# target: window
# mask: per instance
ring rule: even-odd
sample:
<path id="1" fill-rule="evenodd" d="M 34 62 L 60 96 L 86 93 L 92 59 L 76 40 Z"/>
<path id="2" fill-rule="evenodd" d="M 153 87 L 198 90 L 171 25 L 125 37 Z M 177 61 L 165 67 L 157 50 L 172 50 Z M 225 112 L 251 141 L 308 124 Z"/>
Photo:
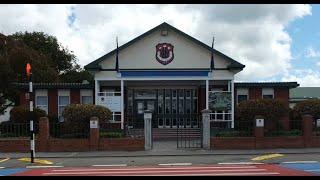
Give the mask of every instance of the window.
<path id="1" fill-rule="evenodd" d="M 243 101 L 247 101 L 248 99 L 248 89 L 242 88 L 241 89 L 237 89 L 237 103 L 239 103 Z"/>
<path id="2" fill-rule="evenodd" d="M 274 89 L 272 88 L 263 88 L 262 91 L 262 98 L 265 99 L 273 99 L 274 97 Z"/>
<path id="3" fill-rule="evenodd" d="M 59 119 L 60 121 L 64 121 L 63 116 L 62 118 L 62 113 L 65 107 L 70 104 L 70 91 L 68 90 L 59 90 L 58 93 L 58 113 Z"/>
<path id="4" fill-rule="evenodd" d="M 81 98 L 81 104 L 93 104 L 93 97 L 92 92 L 93 94 L 92 90 L 80 90 Z"/>
<path id="5" fill-rule="evenodd" d="M 47 90 L 36 90 L 35 93 L 35 106 L 38 108 L 44 110 L 48 115 L 48 95 Z"/>

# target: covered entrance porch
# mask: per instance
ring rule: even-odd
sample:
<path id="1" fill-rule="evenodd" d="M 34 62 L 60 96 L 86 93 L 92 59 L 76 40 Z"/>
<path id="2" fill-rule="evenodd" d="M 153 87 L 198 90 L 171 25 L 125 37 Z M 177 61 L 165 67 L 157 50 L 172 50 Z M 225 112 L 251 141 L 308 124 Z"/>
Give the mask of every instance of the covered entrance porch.
<path id="1" fill-rule="evenodd" d="M 177 79 L 134 79 L 124 79 L 117 80 L 96 80 L 96 86 L 95 90 L 96 98 L 95 104 L 104 106 L 108 108 L 113 112 L 113 117 L 108 121 L 117 125 L 114 127 L 133 129 L 143 129 L 143 114 L 146 109 L 152 111 L 152 128 L 161 129 L 192 128 L 198 128 L 201 119 L 200 114 L 202 109 L 212 109 L 211 119 L 222 120 L 230 122 L 230 127 L 233 127 L 234 98 L 233 87 L 233 80 L 217 80 L 199 79 L 195 80 Z M 223 102 L 228 100 L 228 97 L 232 102 Z M 226 108 L 218 106 L 223 106 L 227 103 Z M 222 94 L 227 96 L 219 96 Z"/>

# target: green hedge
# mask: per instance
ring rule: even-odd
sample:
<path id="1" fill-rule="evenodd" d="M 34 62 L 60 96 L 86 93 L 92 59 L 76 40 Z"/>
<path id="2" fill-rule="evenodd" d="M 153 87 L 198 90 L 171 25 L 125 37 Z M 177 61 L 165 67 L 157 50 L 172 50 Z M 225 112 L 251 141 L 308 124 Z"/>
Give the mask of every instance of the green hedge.
<path id="1" fill-rule="evenodd" d="M 105 122 L 110 119 L 111 119 L 112 115 L 112 113 L 108 108 L 101 106 L 97 105 L 83 104 L 71 104 L 67 106 L 66 106 L 62 114 L 62 115 L 67 123 L 87 122 L 89 122 L 91 117 L 95 117 L 94 116 L 99 118 L 99 122 Z"/>
<path id="2" fill-rule="evenodd" d="M 100 132 L 100 137 L 103 138 L 123 138 L 124 136 L 125 135 L 121 132 Z"/>
<path id="3" fill-rule="evenodd" d="M 271 137 L 278 136 L 302 136 L 302 131 L 297 129 L 293 130 L 287 131 L 284 130 L 272 131 L 265 133 L 265 136 L 273 136 Z"/>
<path id="4" fill-rule="evenodd" d="M 251 131 L 223 131 L 221 132 L 216 133 L 216 135 L 214 136 L 219 137 L 248 137 L 253 135 L 249 132 Z"/>
<path id="5" fill-rule="evenodd" d="M 295 107 L 294 106 L 294 110 L 295 116 L 296 116 L 300 119 L 301 119 L 301 115 L 305 114 L 309 114 L 313 116 L 315 119 L 319 119 L 320 117 L 320 100 L 318 99 L 314 99 L 312 100 L 307 100 L 297 103 Z M 297 114 L 299 115 L 296 115 Z"/>
<path id="6" fill-rule="evenodd" d="M 10 112 L 10 122 L 15 123 L 29 123 L 29 108 L 28 108 L 24 106 L 15 106 L 17 107 L 13 107 Z M 36 121 L 41 117 L 43 117 L 47 115 L 45 111 L 41 109 L 37 108 L 34 108 L 33 113 L 34 118 L 35 116 L 35 121 Z"/>

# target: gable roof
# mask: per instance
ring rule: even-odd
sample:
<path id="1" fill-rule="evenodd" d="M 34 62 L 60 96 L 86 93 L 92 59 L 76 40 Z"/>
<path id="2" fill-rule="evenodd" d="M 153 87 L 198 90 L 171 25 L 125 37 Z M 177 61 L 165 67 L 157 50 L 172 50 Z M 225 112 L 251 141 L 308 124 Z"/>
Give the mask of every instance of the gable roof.
<path id="1" fill-rule="evenodd" d="M 291 89 L 290 92 L 290 98 L 293 99 L 302 99 L 315 98 L 319 98 L 320 100 L 320 87 L 296 87 L 298 88 Z"/>
<path id="2" fill-rule="evenodd" d="M 204 43 L 181 31 L 165 22 L 148 31 L 128 42 L 119 47 L 119 51 L 128 47 L 134 43 L 142 39 L 148 35 L 158 30 L 163 28 L 167 28 L 170 29 L 186 38 L 207 49 L 211 52 L 212 48 Z M 116 49 L 115 49 L 110 52 L 83 67 L 87 70 L 98 70 L 102 68 L 99 65 L 100 62 L 111 56 L 116 53 Z M 214 49 L 213 48 L 214 53 L 219 55 L 227 59 L 230 63 L 227 68 L 230 69 L 234 69 L 241 70 L 246 66 L 242 64 L 222 53 Z"/>

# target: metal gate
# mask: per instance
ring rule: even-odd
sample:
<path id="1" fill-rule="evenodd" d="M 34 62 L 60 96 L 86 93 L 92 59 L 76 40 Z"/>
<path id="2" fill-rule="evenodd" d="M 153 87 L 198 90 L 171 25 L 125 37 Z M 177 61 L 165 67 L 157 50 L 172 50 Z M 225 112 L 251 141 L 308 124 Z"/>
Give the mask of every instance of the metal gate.
<path id="1" fill-rule="evenodd" d="M 202 135 L 202 125 L 201 116 L 197 115 L 189 115 L 191 114 L 184 116 L 177 119 L 177 148 L 180 149 L 199 148 L 203 148 Z"/>

